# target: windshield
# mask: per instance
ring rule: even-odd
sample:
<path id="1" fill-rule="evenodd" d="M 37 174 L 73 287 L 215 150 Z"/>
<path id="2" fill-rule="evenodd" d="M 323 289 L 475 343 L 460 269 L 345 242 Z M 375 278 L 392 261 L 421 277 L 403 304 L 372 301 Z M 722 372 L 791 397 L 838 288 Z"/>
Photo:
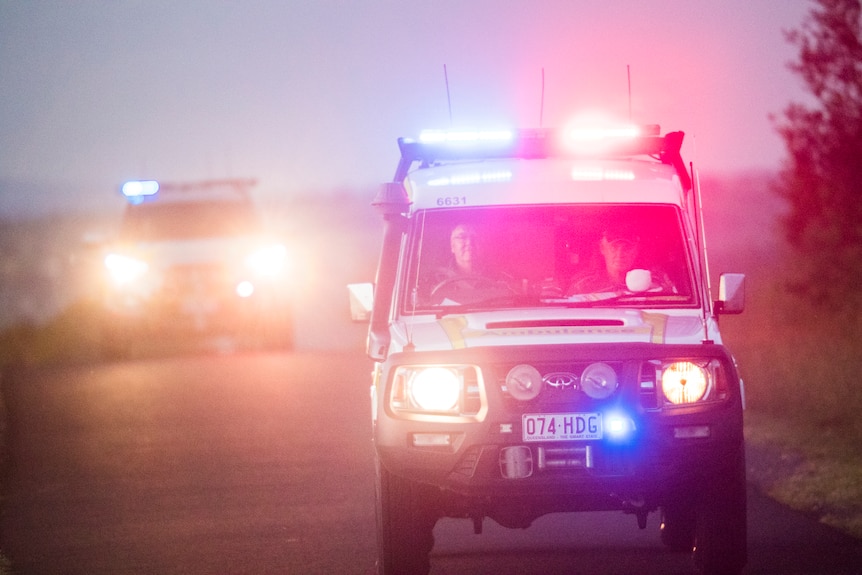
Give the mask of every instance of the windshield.
<path id="1" fill-rule="evenodd" d="M 184 202 L 146 203 L 128 208 L 125 214 L 121 230 L 121 240 L 135 242 L 144 242 L 244 236 L 257 232 L 254 212 L 250 203 L 216 201 L 214 202 Z"/>
<path id="2" fill-rule="evenodd" d="M 448 313 L 456 310 L 546 306 L 675 306 L 695 304 L 690 263 L 685 254 L 679 210 L 673 205 L 548 205 L 521 207 L 504 206 L 419 212 L 413 220 L 409 245 L 409 261 L 402 301 L 406 313 L 425 311 Z"/>

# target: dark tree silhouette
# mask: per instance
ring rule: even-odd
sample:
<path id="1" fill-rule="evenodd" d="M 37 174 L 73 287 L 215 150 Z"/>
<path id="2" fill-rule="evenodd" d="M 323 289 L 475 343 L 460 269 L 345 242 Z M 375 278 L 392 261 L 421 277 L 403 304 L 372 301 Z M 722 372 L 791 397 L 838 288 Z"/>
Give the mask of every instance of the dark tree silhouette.
<path id="1" fill-rule="evenodd" d="M 807 104 L 791 103 L 777 127 L 789 154 L 777 180 L 776 191 L 789 203 L 789 211 L 783 223 L 787 239 L 800 258 L 801 273 L 793 288 L 812 302 L 831 307 L 862 303 L 862 42 L 860 38 L 860 0 L 817 0 L 800 28 L 785 33 L 788 41 L 799 47 L 799 59 L 789 67 L 800 76 L 813 97 Z"/>

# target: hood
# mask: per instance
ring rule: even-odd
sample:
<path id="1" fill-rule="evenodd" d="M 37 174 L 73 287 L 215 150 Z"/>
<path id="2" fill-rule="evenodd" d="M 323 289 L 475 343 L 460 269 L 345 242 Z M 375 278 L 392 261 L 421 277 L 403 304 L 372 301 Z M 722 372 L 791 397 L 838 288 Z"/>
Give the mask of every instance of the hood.
<path id="1" fill-rule="evenodd" d="M 700 343 L 704 338 L 704 329 L 699 310 L 636 310 L 582 309 L 576 310 L 542 309 L 510 311 L 504 314 L 497 312 L 471 313 L 445 316 L 439 319 L 433 316 L 419 316 L 396 322 L 393 327 L 393 351 L 401 350 L 409 341 L 418 351 L 426 351 L 496 346 L 573 344 L 584 343 L 652 343 L 685 344 Z M 711 338 L 719 344 L 715 321 L 709 320 L 707 325 Z"/>
<path id="2" fill-rule="evenodd" d="M 177 266 L 194 265 L 203 265 L 224 262 L 234 262 L 248 253 L 253 245 L 251 238 L 231 238 L 219 237 L 188 240 L 179 240 L 139 243 L 134 247 L 134 252 L 145 259 L 157 268 L 165 269 Z"/>

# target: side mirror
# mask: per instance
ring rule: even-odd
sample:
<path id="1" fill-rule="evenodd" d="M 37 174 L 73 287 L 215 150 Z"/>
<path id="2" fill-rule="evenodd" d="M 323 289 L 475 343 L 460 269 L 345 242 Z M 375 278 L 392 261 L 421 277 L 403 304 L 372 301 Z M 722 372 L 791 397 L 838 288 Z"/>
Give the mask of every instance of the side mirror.
<path id="1" fill-rule="evenodd" d="M 369 322 L 373 305 L 373 283 L 357 283 L 355 284 L 348 284 L 348 288 L 351 320 L 355 322 Z"/>
<path id="2" fill-rule="evenodd" d="M 725 273 L 720 275 L 719 294 L 719 298 L 715 303 L 715 309 L 717 314 L 739 314 L 744 310 L 745 290 L 745 275 L 736 273 Z"/>

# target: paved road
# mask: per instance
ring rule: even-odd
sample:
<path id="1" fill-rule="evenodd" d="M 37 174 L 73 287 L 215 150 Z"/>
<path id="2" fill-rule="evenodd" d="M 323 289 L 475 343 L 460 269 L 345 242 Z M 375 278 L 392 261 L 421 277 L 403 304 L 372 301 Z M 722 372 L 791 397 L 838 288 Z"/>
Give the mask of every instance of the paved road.
<path id="1" fill-rule="evenodd" d="M 7 373 L 3 383 L 10 419 L 10 458 L 0 526 L 0 545 L 20 574 L 111 575 L 127 573 L 192 574 L 327 573 L 364 575 L 372 571 L 374 558 L 373 471 L 369 433 L 368 376 L 371 364 L 359 353 L 302 351 L 288 355 L 213 355 Z M 471 523 L 444 519 L 435 530 L 437 543 L 432 556 L 432 574 L 647 574 L 691 574 L 689 558 L 665 551 L 659 542 L 655 516 L 646 531 L 637 530 L 634 518 L 616 513 L 546 516 L 526 531 L 509 531 L 486 520 L 486 534 L 473 536 Z M 862 574 L 862 543 L 842 536 L 750 492 L 751 556 L 748 574 Z"/>

